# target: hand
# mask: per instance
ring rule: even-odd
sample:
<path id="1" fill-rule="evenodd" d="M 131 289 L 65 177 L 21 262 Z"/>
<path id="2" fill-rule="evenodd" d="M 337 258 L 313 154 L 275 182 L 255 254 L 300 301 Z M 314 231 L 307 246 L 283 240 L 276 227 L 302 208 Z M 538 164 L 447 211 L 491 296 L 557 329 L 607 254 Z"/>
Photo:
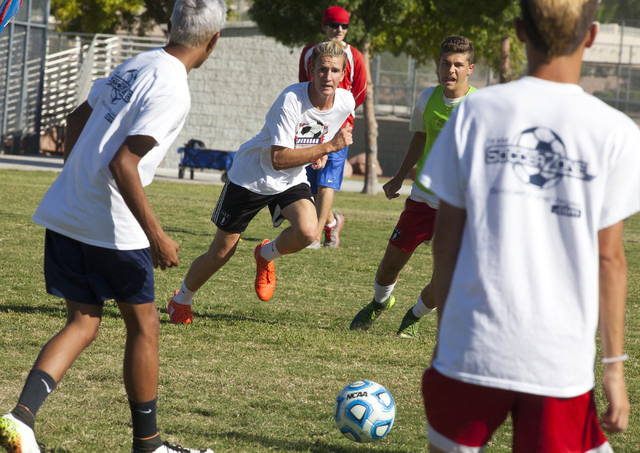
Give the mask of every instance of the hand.
<path id="1" fill-rule="evenodd" d="M 175 267 L 179 265 L 178 257 L 179 245 L 165 234 L 163 232 L 162 236 L 154 240 L 150 241 L 150 248 L 152 260 L 154 268 L 160 267 L 164 271 L 166 268 Z"/>
<path id="2" fill-rule="evenodd" d="M 328 159 L 328 155 L 324 155 L 317 159 L 312 163 L 312 167 L 315 171 L 316 170 L 324 168 Z"/>
<path id="3" fill-rule="evenodd" d="M 332 140 L 335 144 L 337 148 L 335 152 L 339 151 L 353 143 L 352 132 L 351 134 L 353 128 L 350 126 L 340 129 L 337 133 Z"/>
<path id="4" fill-rule="evenodd" d="M 601 425 L 603 429 L 611 433 L 614 433 L 626 430 L 628 424 L 630 409 L 630 405 L 625 384 L 623 366 L 622 362 L 606 364 L 603 379 L 603 385 L 606 398 L 609 403 L 607 411 L 601 414 Z"/>
<path id="5" fill-rule="evenodd" d="M 389 181 L 383 185 L 383 189 L 387 198 L 390 200 L 399 197 L 399 191 L 402 186 L 402 180 L 399 180 L 396 176 Z"/>

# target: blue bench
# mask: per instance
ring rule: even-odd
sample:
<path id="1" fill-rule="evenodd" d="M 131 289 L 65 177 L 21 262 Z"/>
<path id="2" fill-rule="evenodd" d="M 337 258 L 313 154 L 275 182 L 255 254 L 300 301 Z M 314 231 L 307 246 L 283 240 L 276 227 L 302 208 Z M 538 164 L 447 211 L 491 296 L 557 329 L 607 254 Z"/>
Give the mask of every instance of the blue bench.
<path id="1" fill-rule="evenodd" d="M 179 165 L 179 178 L 183 179 L 186 168 L 190 168 L 190 179 L 194 179 L 194 169 L 212 169 L 223 170 L 222 181 L 226 182 L 228 178 L 228 172 L 230 169 L 236 152 L 231 152 L 216 150 L 204 149 L 204 143 L 197 140 L 190 140 L 183 148 L 179 148 L 178 151 L 182 156 Z"/>

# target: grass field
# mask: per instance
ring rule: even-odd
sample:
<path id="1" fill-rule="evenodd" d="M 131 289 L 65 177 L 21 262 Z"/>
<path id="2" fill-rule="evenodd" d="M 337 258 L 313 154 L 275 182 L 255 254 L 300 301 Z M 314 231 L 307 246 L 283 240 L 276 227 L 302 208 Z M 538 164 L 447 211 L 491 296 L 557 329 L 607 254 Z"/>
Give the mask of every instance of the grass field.
<path id="1" fill-rule="evenodd" d="M 148 196 L 163 227 L 180 245 L 181 267 L 156 273 L 156 296 L 160 313 L 160 377 L 158 423 L 164 439 L 198 448 L 209 447 L 217 453 L 288 452 L 427 452 L 420 380 L 434 345 L 436 325 L 434 314 L 421 321 L 419 341 L 402 341 L 394 336 L 401 319 L 432 274 L 431 249 L 420 246 L 402 273 L 395 291 L 396 307 L 381 317 L 368 333 L 347 330 L 354 313 L 371 300 L 374 275 L 405 198 L 388 201 L 383 197 L 339 192 L 334 205 L 346 218 L 339 249 L 306 250 L 276 261 L 278 284 L 272 301 L 259 302 L 253 289 L 255 270 L 253 248 L 264 238 L 273 238 L 280 232 L 271 226 L 267 212 L 262 212 L 244 233 L 234 258 L 200 290 L 194 302 L 195 323 L 189 326 L 170 325 L 165 306 L 174 289 L 178 289 L 191 261 L 207 249 L 215 229 L 209 220 L 221 186 L 157 182 L 148 187 Z M 0 384 L 0 411 L 7 412 L 14 407 L 26 377 L 42 345 L 65 325 L 64 302 L 45 293 L 42 268 L 44 229 L 29 220 L 55 173 L 4 170 L 0 172 L 1 203 L 0 208 L 0 358 L 2 365 Z M 121 376 L 125 329 L 114 302 L 106 303 L 99 339 L 83 353 L 37 414 L 36 435 L 47 453 L 72 453 L 130 452 L 131 438 L 130 416 Z M 346 439 L 336 430 L 332 415 L 334 398 L 348 382 L 366 378 L 383 384 L 394 396 L 398 409 L 395 426 L 387 437 L 375 444 L 358 445 Z M 609 438 L 616 452 L 640 452 L 640 343 L 640 215 L 626 222 L 625 242 L 629 269 L 629 292 L 627 314 L 627 381 L 632 407 L 629 431 Z M 510 452 L 510 436 L 508 423 L 492 440 L 487 452 Z M 600 384 L 595 388 L 600 412 L 605 406 Z"/>

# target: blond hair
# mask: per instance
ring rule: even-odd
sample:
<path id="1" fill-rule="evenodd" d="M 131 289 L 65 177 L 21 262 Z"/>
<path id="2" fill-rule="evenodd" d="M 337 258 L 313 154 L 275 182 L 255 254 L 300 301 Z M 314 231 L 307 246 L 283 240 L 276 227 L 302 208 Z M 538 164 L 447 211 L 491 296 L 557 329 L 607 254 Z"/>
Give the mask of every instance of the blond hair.
<path id="1" fill-rule="evenodd" d="M 315 68 L 316 63 L 318 59 L 322 57 L 339 58 L 343 58 L 343 71 L 346 67 L 346 62 L 347 58 L 346 54 L 344 50 L 344 46 L 336 40 L 331 40 L 320 43 L 314 47 L 312 55 L 312 68 Z"/>
<path id="2" fill-rule="evenodd" d="M 534 49 L 546 54 L 548 60 L 561 56 L 574 54 L 586 36 L 589 29 L 594 20 L 599 0 L 520 0 L 522 18 L 524 29 Z"/>

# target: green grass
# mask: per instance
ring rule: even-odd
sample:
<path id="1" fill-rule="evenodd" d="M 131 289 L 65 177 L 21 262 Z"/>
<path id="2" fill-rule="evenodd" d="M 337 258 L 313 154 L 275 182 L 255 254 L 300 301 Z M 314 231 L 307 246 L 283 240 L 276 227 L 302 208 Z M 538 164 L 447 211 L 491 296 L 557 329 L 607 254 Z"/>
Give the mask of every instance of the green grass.
<path id="1" fill-rule="evenodd" d="M 274 238 L 280 231 L 272 228 L 266 210 L 247 229 L 233 259 L 200 290 L 194 302 L 195 323 L 189 326 L 170 325 L 165 304 L 181 283 L 191 261 L 207 249 L 215 230 L 209 219 L 221 186 L 156 182 L 147 188 L 148 195 L 161 224 L 180 245 L 181 267 L 156 272 L 156 295 L 160 312 L 160 379 L 158 423 L 164 439 L 194 447 L 211 447 L 216 453 L 284 451 L 293 452 L 426 452 L 425 423 L 419 380 L 433 348 L 436 329 L 435 315 L 422 320 L 419 341 L 401 341 L 394 336 L 400 321 L 430 277 L 432 269 L 431 249 L 420 246 L 402 273 L 395 291 L 396 306 L 382 316 L 368 333 L 348 331 L 349 323 L 357 311 L 371 300 L 374 275 L 402 206 L 404 197 L 389 202 L 383 197 L 339 192 L 334 205 L 346 218 L 339 249 L 308 250 L 276 260 L 278 286 L 271 302 L 259 302 L 253 289 L 255 267 L 252 250 L 263 238 Z M 0 280 L 0 359 L 3 365 L 0 382 L 0 410 L 11 410 L 19 397 L 24 380 L 43 344 L 63 327 L 65 320 L 64 302 L 45 293 L 42 267 L 44 230 L 29 220 L 43 194 L 56 176 L 52 172 L 0 171 L 0 258 L 2 265 Z M 125 329 L 114 302 L 106 303 L 99 339 L 83 353 L 38 413 L 36 435 L 48 453 L 130 452 L 131 432 L 130 416 L 121 376 Z M 334 398 L 348 382 L 368 378 L 386 386 L 395 398 L 398 410 L 395 426 L 386 438 L 371 445 L 355 445 L 336 430 L 332 415 Z M 629 288 L 626 350 L 631 357 L 626 368 L 632 412 L 629 431 L 610 438 L 616 452 L 640 451 L 639 383 L 640 331 L 640 216 L 627 221 L 625 237 L 629 269 Z M 508 424 L 493 437 L 487 452 L 510 452 L 510 433 Z M 605 407 L 600 384 L 596 389 L 599 411 Z"/>

